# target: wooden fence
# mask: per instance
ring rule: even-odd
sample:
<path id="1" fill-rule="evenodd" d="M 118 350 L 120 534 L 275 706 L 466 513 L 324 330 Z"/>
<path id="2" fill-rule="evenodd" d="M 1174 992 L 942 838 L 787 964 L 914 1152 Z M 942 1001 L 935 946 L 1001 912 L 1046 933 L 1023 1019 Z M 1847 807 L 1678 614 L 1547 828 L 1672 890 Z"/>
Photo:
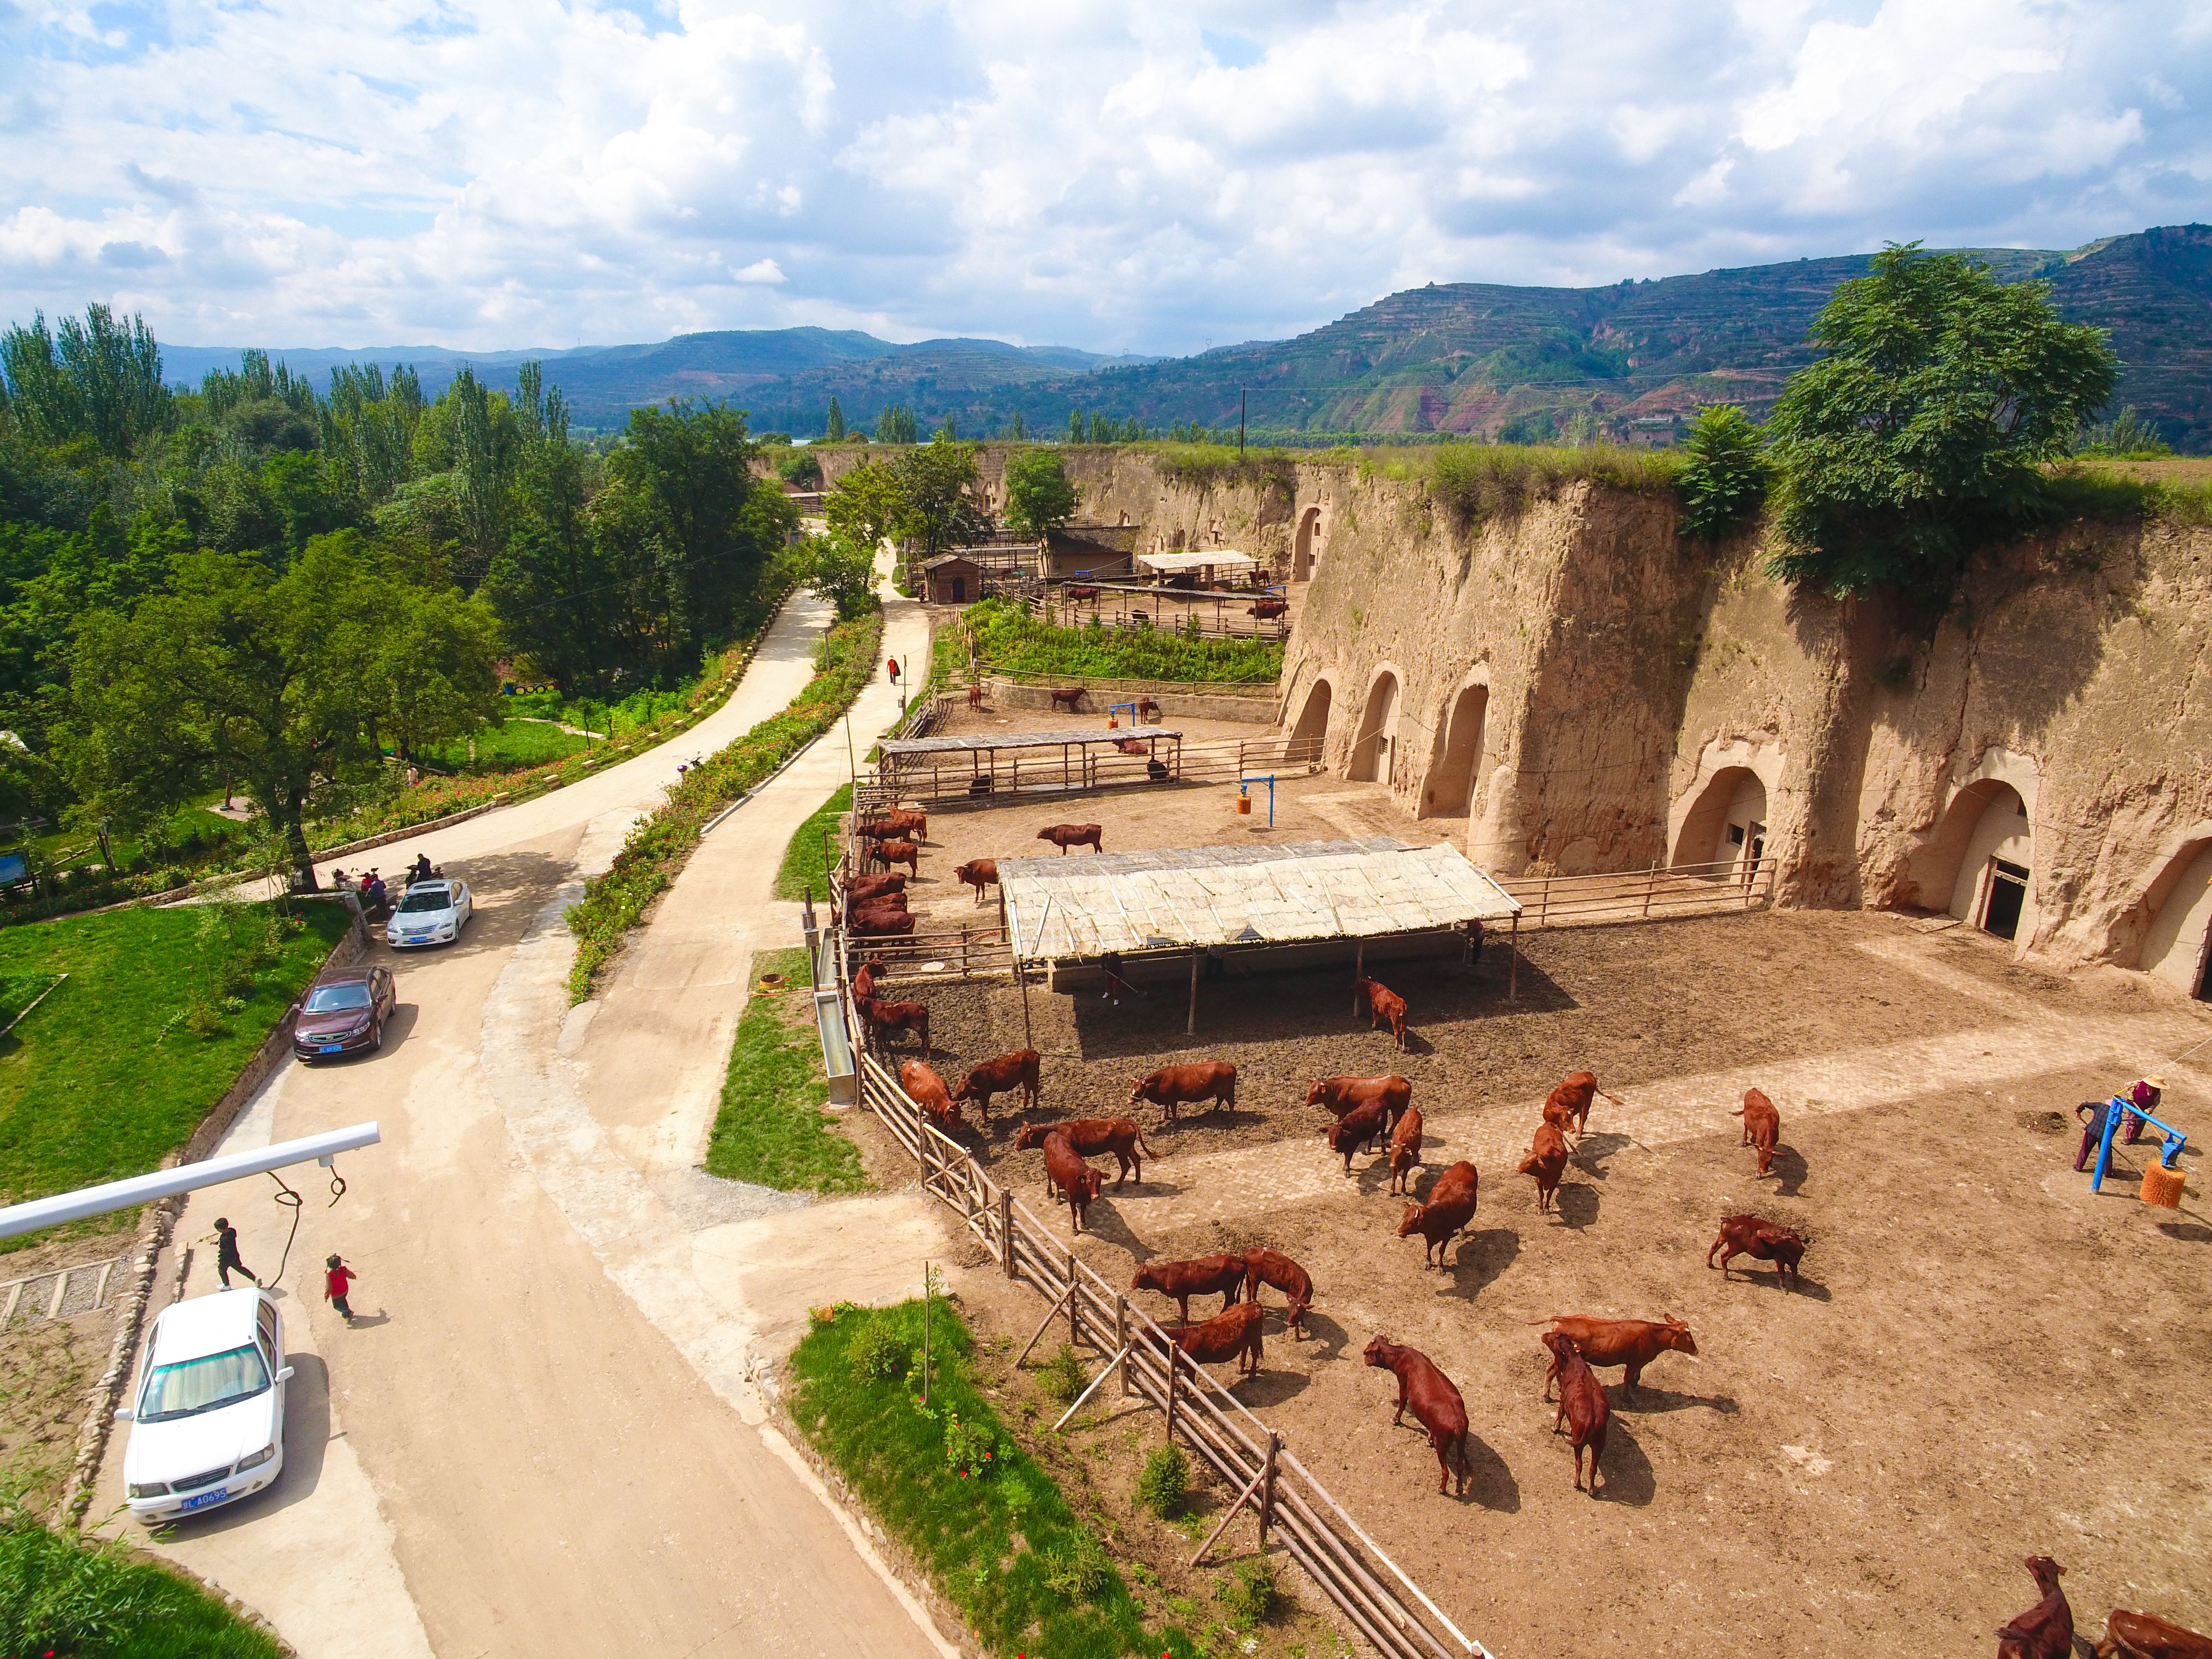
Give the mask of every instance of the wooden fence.
<path id="1" fill-rule="evenodd" d="M 1200 739 L 1163 744 L 1157 757 L 1168 774 L 1158 778 L 1149 769 L 1156 756 L 1096 748 L 1077 766 L 1060 750 L 1011 750 L 979 759 L 974 752 L 957 751 L 910 757 L 872 783 L 886 807 L 896 799 L 940 806 L 960 803 L 1002 805 L 1009 797 L 1079 794 L 1157 787 L 1178 782 L 1231 783 L 1251 775 L 1298 776 L 1321 769 L 1321 740 L 1269 738 Z M 1142 740 L 1148 727 L 1130 727 L 1128 737 Z M 978 775 L 991 781 L 987 792 L 975 786 Z"/>
<path id="2" fill-rule="evenodd" d="M 1258 1517 L 1263 1547 L 1270 1534 L 1385 1659 L 1453 1659 L 1488 1651 L 1464 1634 L 1352 1518 L 1273 1431 L 1199 1364 L 1177 1351 L 1164 1329 L 1091 1268 L 1018 1198 L 992 1178 L 959 1144 L 937 1130 L 884 1066 L 864 1052 L 859 1058 L 860 1099 L 916 1162 L 924 1189 L 951 1207 L 1011 1279 L 1025 1280 L 1050 1304 L 1029 1346 L 1063 1322 L 1068 1343 L 1104 1362 L 1061 1423 L 1111 1378 L 1117 1395 L 1142 1401 L 1163 1411 L 1165 1434 L 1180 1438 L 1239 1495 L 1223 1520 L 1249 1508 Z M 849 973 L 841 962 L 841 984 L 849 1002 Z"/>
<path id="3" fill-rule="evenodd" d="M 1771 901 L 1777 860 L 1770 855 L 1753 860 L 1585 875 L 1499 878 L 1499 884 L 1523 905 L 1521 925 L 1528 927 L 1644 920 L 1656 916 L 1751 908 Z"/>

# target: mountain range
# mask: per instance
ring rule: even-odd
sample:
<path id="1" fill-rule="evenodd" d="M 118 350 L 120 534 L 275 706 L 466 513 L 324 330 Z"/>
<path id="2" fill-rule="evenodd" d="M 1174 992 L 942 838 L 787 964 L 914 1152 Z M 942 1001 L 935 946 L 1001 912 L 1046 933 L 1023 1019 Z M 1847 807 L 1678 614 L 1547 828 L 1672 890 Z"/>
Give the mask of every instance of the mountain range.
<path id="1" fill-rule="evenodd" d="M 1726 400 L 1761 414 L 1791 372 L 1812 359 L 1806 331 L 1837 284 L 1867 270 L 1869 256 L 1856 254 L 1582 289 L 1454 283 L 1403 291 L 1292 340 L 1241 343 L 1183 358 L 1122 357 L 963 337 L 896 344 L 859 331 L 804 328 L 686 334 L 657 344 L 477 354 L 423 347 L 271 351 L 295 369 L 319 373 L 341 362 L 411 362 L 433 392 L 465 362 L 494 384 L 511 384 L 516 364 L 540 359 L 586 426 L 617 426 L 629 408 L 672 396 L 724 397 L 750 410 L 754 428 L 818 437 L 833 395 L 849 424 L 871 429 L 886 406 L 909 408 L 925 433 L 949 419 L 963 437 L 1004 433 L 1018 414 L 1033 437 L 1066 434 L 1071 410 L 1139 421 L 1148 428 L 1236 427 L 1243 402 L 1252 433 L 1269 440 L 1317 441 L 1338 435 L 1458 433 L 1498 441 L 1540 441 L 1574 429 L 1662 439 L 1696 406 Z M 2045 279 L 2064 317 L 2106 327 L 2124 367 L 2116 405 L 2130 406 L 2184 453 L 2212 452 L 2212 227 L 2189 224 L 2107 238 L 2070 251 L 1973 249 L 2003 280 Z M 170 378 L 193 382 L 209 368 L 235 363 L 236 348 L 164 348 Z"/>

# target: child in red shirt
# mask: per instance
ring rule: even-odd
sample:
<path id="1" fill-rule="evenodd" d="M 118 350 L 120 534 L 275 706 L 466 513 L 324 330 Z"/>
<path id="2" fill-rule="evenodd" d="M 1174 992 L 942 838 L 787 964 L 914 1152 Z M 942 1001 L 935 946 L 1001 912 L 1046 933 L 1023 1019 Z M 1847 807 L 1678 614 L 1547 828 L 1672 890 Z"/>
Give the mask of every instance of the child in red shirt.
<path id="1" fill-rule="evenodd" d="M 348 1301 L 349 1285 L 359 1276 L 344 1264 L 341 1256 L 334 1254 L 326 1259 L 326 1297 L 350 1326 L 354 1316 Z"/>

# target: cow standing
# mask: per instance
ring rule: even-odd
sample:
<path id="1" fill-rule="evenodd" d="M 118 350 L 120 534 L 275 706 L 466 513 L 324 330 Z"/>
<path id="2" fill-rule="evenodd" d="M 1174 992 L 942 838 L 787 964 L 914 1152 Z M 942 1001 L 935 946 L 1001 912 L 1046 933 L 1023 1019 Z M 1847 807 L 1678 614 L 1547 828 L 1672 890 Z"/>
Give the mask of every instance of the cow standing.
<path id="1" fill-rule="evenodd" d="M 1079 685 L 1073 687 L 1054 688 L 1048 690 L 1048 696 L 1053 708 L 1055 711 L 1064 705 L 1070 713 L 1079 712 L 1079 704 L 1086 689 Z"/>
<path id="2" fill-rule="evenodd" d="M 995 1094 L 1019 1089 L 1024 1109 L 1035 1109 L 1041 1098 L 1041 1055 L 1037 1050 L 1024 1048 L 1000 1055 L 969 1068 L 951 1096 L 956 1101 L 975 1099 L 986 1127 L 988 1124 L 991 1101 Z"/>
<path id="3" fill-rule="evenodd" d="M 1058 846 L 1065 856 L 1073 845 L 1089 845 L 1095 854 L 1103 853 L 1103 833 L 1102 825 L 1063 823 L 1047 827 L 1038 832 L 1036 839 L 1050 842 Z"/>
<path id="4" fill-rule="evenodd" d="M 1559 1127 L 1548 1120 L 1538 1127 L 1529 1155 L 1518 1165 L 1516 1172 L 1534 1176 L 1537 1185 L 1540 1212 L 1547 1212 L 1553 1207 L 1553 1200 L 1569 1159 L 1568 1149 Z"/>
<path id="5" fill-rule="evenodd" d="M 1304 1268 L 1286 1255 L 1265 1248 L 1254 1248 L 1245 1252 L 1247 1297 L 1255 1304 L 1259 1299 L 1259 1287 L 1263 1284 L 1285 1291 L 1288 1298 L 1285 1328 L 1302 1337 L 1304 1317 L 1315 1295 L 1312 1281 Z"/>
<path id="6" fill-rule="evenodd" d="M 930 1052 L 929 1012 L 927 1005 L 917 1001 L 893 1001 L 873 999 L 858 1005 L 872 1043 L 880 1048 L 885 1032 L 894 1030 L 912 1030 L 918 1036 L 923 1055 Z"/>
<path id="7" fill-rule="evenodd" d="M 1148 1262 L 1138 1267 L 1131 1282 L 1131 1290 L 1151 1290 L 1177 1301 L 1179 1322 L 1187 1326 L 1190 1322 L 1188 1303 L 1192 1296 L 1222 1294 L 1224 1312 L 1238 1302 L 1246 1286 L 1249 1266 L 1244 1256 L 1221 1254 L 1191 1260 Z"/>
<path id="8" fill-rule="evenodd" d="M 876 842 L 868 857 L 888 871 L 894 865 L 902 863 L 908 866 L 911 873 L 918 878 L 919 848 L 914 842 L 904 840 L 886 840 Z"/>
<path id="9" fill-rule="evenodd" d="M 1415 1165 L 1422 1161 L 1423 1119 L 1418 1109 L 1408 1108 L 1392 1131 L 1390 1154 L 1391 1182 L 1389 1190 L 1393 1194 L 1409 1194 L 1410 1173 Z"/>
<path id="10" fill-rule="evenodd" d="M 1603 1319 L 1580 1316 L 1554 1316 L 1549 1323 L 1552 1330 L 1569 1336 L 1588 1365 L 1594 1367 L 1625 1366 L 1624 1392 L 1639 1389 L 1642 1371 L 1660 1352 L 1674 1351 L 1694 1357 L 1698 1352 L 1692 1335 L 1685 1323 L 1668 1316 L 1662 1322 Z M 1546 1372 L 1545 1399 L 1549 1401 L 1559 1371 L 1556 1356 Z"/>
<path id="11" fill-rule="evenodd" d="M 1443 1249 L 1455 1234 L 1462 1231 L 1477 1210 L 1478 1174 L 1475 1165 L 1462 1160 L 1449 1166 L 1434 1184 L 1427 1204 L 1408 1204 L 1398 1235 L 1401 1239 L 1418 1232 L 1425 1238 L 1425 1271 L 1433 1253 L 1438 1266 L 1443 1266 Z"/>
<path id="12" fill-rule="evenodd" d="M 1392 1074 L 1370 1077 L 1339 1076 L 1317 1081 L 1310 1086 L 1306 1101 L 1307 1106 L 1322 1105 L 1340 1119 L 1361 1104 L 1379 1097 L 1388 1101 L 1392 1130 L 1410 1104 L 1411 1081 L 1401 1076 Z"/>
<path id="13" fill-rule="evenodd" d="M 1142 1079 L 1133 1078 L 1129 1106 L 1146 1101 L 1163 1106 L 1169 1124 L 1178 1122 L 1177 1106 L 1208 1100 L 1234 1111 L 1237 1068 L 1230 1062 L 1209 1061 L 1161 1066 Z"/>
<path id="14" fill-rule="evenodd" d="M 1376 1335 L 1366 1346 L 1364 1358 L 1369 1366 L 1390 1370 L 1399 1381 L 1399 1395 L 1392 1425 L 1398 1427 L 1409 1404 L 1440 1461 L 1439 1494 L 1446 1494 L 1456 1462 L 1457 1496 L 1464 1497 L 1468 1474 L 1468 1419 L 1462 1395 L 1441 1370 L 1419 1352 Z"/>
<path id="15" fill-rule="evenodd" d="M 949 1094 L 942 1079 L 926 1061 L 908 1060 L 901 1061 L 899 1073 L 902 1089 L 919 1105 L 928 1120 L 943 1133 L 951 1135 L 966 1129 L 957 1102 Z"/>
<path id="16" fill-rule="evenodd" d="M 2025 1558 L 2025 1565 L 2044 1594 L 2039 1602 L 1998 1630 L 1998 1659 L 2072 1659 L 2074 1625 L 2070 1607 L 2057 1581 L 2065 1570 L 2047 1556 Z"/>
<path id="17" fill-rule="evenodd" d="M 1741 1144 L 1756 1148 L 1757 1174 L 1762 1176 L 1768 1173 L 1776 1151 L 1780 1121 L 1778 1113 L 1770 1098 L 1760 1091 L 1753 1087 L 1745 1091 L 1742 1107 L 1730 1113 L 1744 1119 Z"/>
<path id="18" fill-rule="evenodd" d="M 1708 1267 L 1712 1267 L 1714 1252 L 1723 1252 L 1719 1265 L 1726 1279 L 1729 1262 L 1737 1254 L 1746 1254 L 1757 1260 L 1768 1260 L 1776 1262 L 1778 1284 L 1787 1275 L 1790 1279 L 1802 1283 L 1798 1267 L 1808 1242 L 1799 1231 L 1747 1213 L 1723 1218 L 1720 1232 L 1708 1251 Z"/>
<path id="19" fill-rule="evenodd" d="M 1332 1152 L 1342 1155 L 1345 1176 L 1352 1175 L 1351 1161 L 1353 1153 L 1389 1133 L 1388 1102 L 1379 1097 L 1365 1102 L 1321 1131 L 1328 1142 Z"/>
<path id="20" fill-rule="evenodd" d="M 1041 1147 L 1049 1134 L 1062 1133 L 1076 1152 L 1086 1158 L 1110 1152 L 1116 1157 L 1121 1170 L 1115 1184 L 1117 1191 L 1133 1173 L 1138 1184 L 1142 1185 L 1142 1158 L 1159 1156 L 1143 1139 L 1139 1125 L 1131 1118 L 1095 1118 L 1068 1121 L 1049 1126 L 1025 1124 L 1016 1137 L 1015 1149 L 1018 1151 Z"/>
<path id="21" fill-rule="evenodd" d="M 955 866 L 956 879 L 975 889 L 975 902 L 981 904 L 985 899 L 988 887 L 998 884 L 1000 879 L 994 859 L 976 859 Z"/>
<path id="22" fill-rule="evenodd" d="M 1365 997 L 1370 1015 L 1370 1031 L 1386 1022 L 1390 1026 L 1398 1048 L 1402 1051 L 1405 1047 L 1407 1004 L 1405 1000 L 1374 980 L 1362 976 L 1354 981 L 1355 995 Z"/>
<path id="23" fill-rule="evenodd" d="M 1571 1337 L 1557 1330 L 1545 1333 L 1540 1340 L 1551 1352 L 1559 1386 L 1559 1409 L 1555 1416 L 1554 1434 L 1565 1423 L 1575 1458 L 1577 1491 L 1583 1490 L 1583 1457 L 1585 1448 L 1589 1453 L 1589 1491 L 1594 1498 L 1599 1491 L 1599 1465 L 1607 1436 L 1610 1409 L 1605 1392 Z"/>
<path id="24" fill-rule="evenodd" d="M 1237 1360 L 1239 1374 L 1258 1375 L 1262 1352 L 1263 1310 L 1255 1302 L 1238 1304 L 1200 1324 L 1186 1325 L 1170 1333 L 1178 1351 L 1202 1364 L 1234 1358 Z"/>
<path id="25" fill-rule="evenodd" d="M 1097 1197 L 1103 1187 L 1103 1176 L 1078 1156 L 1065 1135 L 1055 1133 L 1048 1136 L 1043 1147 L 1048 1187 L 1064 1194 L 1069 1204 L 1073 1232 L 1080 1235 L 1088 1204 Z"/>
<path id="26" fill-rule="evenodd" d="M 1554 1123 L 1563 1130 L 1571 1130 L 1578 1138 L 1586 1133 L 1588 1115 L 1594 1097 L 1601 1094 L 1615 1106 L 1625 1103 L 1617 1097 L 1599 1090 L 1595 1074 L 1585 1070 L 1571 1073 L 1551 1091 L 1541 1111 L 1545 1121 Z"/>

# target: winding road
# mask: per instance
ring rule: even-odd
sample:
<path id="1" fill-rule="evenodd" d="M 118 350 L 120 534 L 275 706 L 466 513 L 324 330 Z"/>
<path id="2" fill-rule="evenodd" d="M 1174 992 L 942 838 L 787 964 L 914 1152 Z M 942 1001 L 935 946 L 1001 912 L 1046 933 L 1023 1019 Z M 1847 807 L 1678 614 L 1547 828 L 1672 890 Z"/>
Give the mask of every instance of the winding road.
<path id="1" fill-rule="evenodd" d="M 698 1171 L 755 949 L 795 942 L 795 909 L 769 896 L 788 836 L 848 773 L 845 734 L 834 730 L 711 833 L 595 1002 L 569 1009 L 563 982 L 573 948 L 561 916 L 692 756 L 718 749 L 786 704 L 805 684 L 830 608 L 805 592 L 787 603 L 729 702 L 690 732 L 579 784 L 390 849 L 395 867 L 422 851 L 477 890 L 477 915 L 458 945 L 397 962 L 402 1007 L 380 1054 L 326 1069 L 281 1068 L 232 1132 L 234 1146 L 380 1119 L 383 1143 L 340 1161 L 351 1190 L 335 1206 L 322 1204 L 317 1170 L 292 1171 L 309 1198 L 281 1282 L 293 1365 L 286 1474 L 269 1495 L 183 1526 L 161 1547 L 263 1613 L 307 1659 L 574 1654 L 949 1656 L 954 1652 L 775 1427 L 754 1383 L 764 1355 L 787 1346 L 810 1302 L 908 1295 L 944 1234 L 918 1196 L 892 1194 L 816 1205 Z M 246 1260 L 271 1273 L 289 1223 L 264 1182 L 195 1195 L 177 1234 L 189 1240 L 225 1212 L 240 1224 Z M 927 662 L 928 630 L 919 605 L 885 591 L 887 651 Z M 337 1250 L 362 1273 L 349 1330 L 320 1298 L 319 1263 Z M 897 692 L 878 678 L 852 710 L 852 738 L 862 750 L 897 717 Z M 96 1514 L 119 1502 L 120 1433 L 103 1468 Z M 193 1261 L 188 1293 L 214 1287 L 205 1250 Z"/>

